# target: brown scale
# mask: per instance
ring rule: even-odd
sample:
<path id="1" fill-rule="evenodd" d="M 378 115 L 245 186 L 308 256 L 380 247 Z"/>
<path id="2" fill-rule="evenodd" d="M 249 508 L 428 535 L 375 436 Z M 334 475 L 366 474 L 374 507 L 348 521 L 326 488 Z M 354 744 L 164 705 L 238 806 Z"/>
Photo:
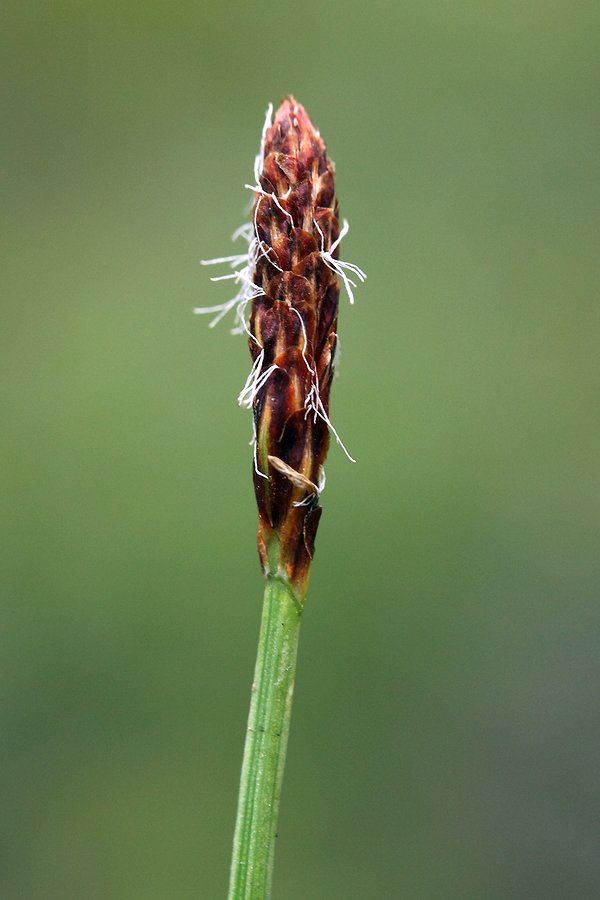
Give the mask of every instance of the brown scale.
<path id="1" fill-rule="evenodd" d="M 256 194 L 253 215 L 260 244 L 254 280 L 265 293 L 252 302 L 250 326 L 260 345 L 248 340 L 253 360 L 265 349 L 261 371 L 277 366 L 254 399 L 253 408 L 257 439 L 257 467 L 267 478 L 254 472 L 254 483 L 259 513 L 258 548 L 265 573 L 282 577 L 290 584 L 300 603 L 304 600 L 318 523 L 321 513 L 316 489 L 329 445 L 329 432 L 326 422 L 307 409 L 307 399 L 317 375 L 323 411 L 328 415 L 336 335 L 339 294 L 339 281 L 318 253 L 321 249 L 328 251 L 339 234 L 338 209 L 335 197 L 333 164 L 327 158 L 325 146 L 302 106 L 290 97 L 283 101 L 264 139 L 264 164 L 259 183 L 265 194 Z"/>

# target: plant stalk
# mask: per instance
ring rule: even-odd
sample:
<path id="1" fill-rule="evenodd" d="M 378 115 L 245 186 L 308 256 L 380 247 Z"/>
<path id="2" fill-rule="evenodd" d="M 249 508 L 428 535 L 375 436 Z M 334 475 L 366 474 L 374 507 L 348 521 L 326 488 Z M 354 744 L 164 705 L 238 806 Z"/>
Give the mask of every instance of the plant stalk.
<path id="1" fill-rule="evenodd" d="M 261 625 L 241 776 L 230 878 L 228 900 L 266 900 L 270 897 L 277 821 L 290 722 L 300 622 L 302 607 L 288 586 L 279 577 L 267 576 Z"/>

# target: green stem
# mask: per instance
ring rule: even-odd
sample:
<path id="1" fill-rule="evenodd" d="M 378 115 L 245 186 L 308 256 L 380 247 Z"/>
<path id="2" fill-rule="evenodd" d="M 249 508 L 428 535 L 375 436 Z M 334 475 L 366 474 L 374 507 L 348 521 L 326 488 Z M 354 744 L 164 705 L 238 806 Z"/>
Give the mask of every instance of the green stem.
<path id="1" fill-rule="evenodd" d="M 267 900 L 270 895 L 278 813 L 289 730 L 301 612 L 301 606 L 288 586 L 278 578 L 269 576 L 265 590 L 262 619 L 242 768 L 229 888 L 228 900 Z"/>

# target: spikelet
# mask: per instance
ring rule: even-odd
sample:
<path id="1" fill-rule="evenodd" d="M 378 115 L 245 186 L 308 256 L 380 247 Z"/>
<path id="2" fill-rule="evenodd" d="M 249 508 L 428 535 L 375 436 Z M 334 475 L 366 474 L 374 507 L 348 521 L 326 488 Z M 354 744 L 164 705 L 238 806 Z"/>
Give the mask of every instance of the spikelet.
<path id="1" fill-rule="evenodd" d="M 232 309 L 236 316 L 235 332 L 246 331 L 253 365 L 238 400 L 253 411 L 254 483 L 259 515 L 258 546 L 264 573 L 281 578 L 291 587 L 299 603 L 304 600 L 321 508 L 318 501 L 325 482 L 324 465 L 331 431 L 349 457 L 329 418 L 329 394 L 334 371 L 340 279 L 353 303 L 354 276 L 363 282 L 366 276 L 357 266 L 338 260 L 338 247 L 349 226 L 339 227 L 333 168 L 320 135 L 301 106 L 292 96 L 283 100 L 271 124 L 271 107 L 268 112 L 254 174 L 252 222 L 237 232 L 249 242 L 248 253 L 207 262 L 229 263 L 234 272 L 219 278 L 233 280 L 239 287 L 237 294 L 223 305 L 196 311 L 217 313 L 212 325 Z M 247 304 L 251 304 L 249 325 L 246 320 Z"/>

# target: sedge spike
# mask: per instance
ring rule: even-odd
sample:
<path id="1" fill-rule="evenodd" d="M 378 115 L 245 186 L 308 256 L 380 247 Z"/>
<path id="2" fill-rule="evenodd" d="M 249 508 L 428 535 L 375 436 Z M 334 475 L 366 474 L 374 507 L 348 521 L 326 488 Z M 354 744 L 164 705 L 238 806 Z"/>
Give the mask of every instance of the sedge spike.
<path id="1" fill-rule="evenodd" d="M 258 547 L 264 574 L 284 581 L 301 607 L 304 601 L 321 509 L 319 500 L 325 482 L 324 465 L 331 433 L 351 461 L 352 459 L 329 418 L 329 398 L 336 353 L 340 280 L 351 304 L 354 300 L 353 288 L 367 277 L 357 265 L 339 260 L 339 246 L 349 227 L 345 220 L 340 228 L 333 167 L 322 139 L 302 106 L 292 97 L 285 98 L 274 115 L 269 105 L 254 168 L 255 184 L 245 186 L 254 193 L 251 221 L 237 229 L 232 238 L 246 241 L 247 251 L 201 262 L 205 265 L 228 265 L 232 272 L 212 279 L 232 281 L 237 293 L 223 304 L 195 309 L 196 313 L 213 313 L 211 328 L 233 310 L 234 318 L 232 333 L 246 334 L 252 361 L 251 371 L 238 399 L 239 404 L 253 410 L 253 478 L 259 518 Z"/>

